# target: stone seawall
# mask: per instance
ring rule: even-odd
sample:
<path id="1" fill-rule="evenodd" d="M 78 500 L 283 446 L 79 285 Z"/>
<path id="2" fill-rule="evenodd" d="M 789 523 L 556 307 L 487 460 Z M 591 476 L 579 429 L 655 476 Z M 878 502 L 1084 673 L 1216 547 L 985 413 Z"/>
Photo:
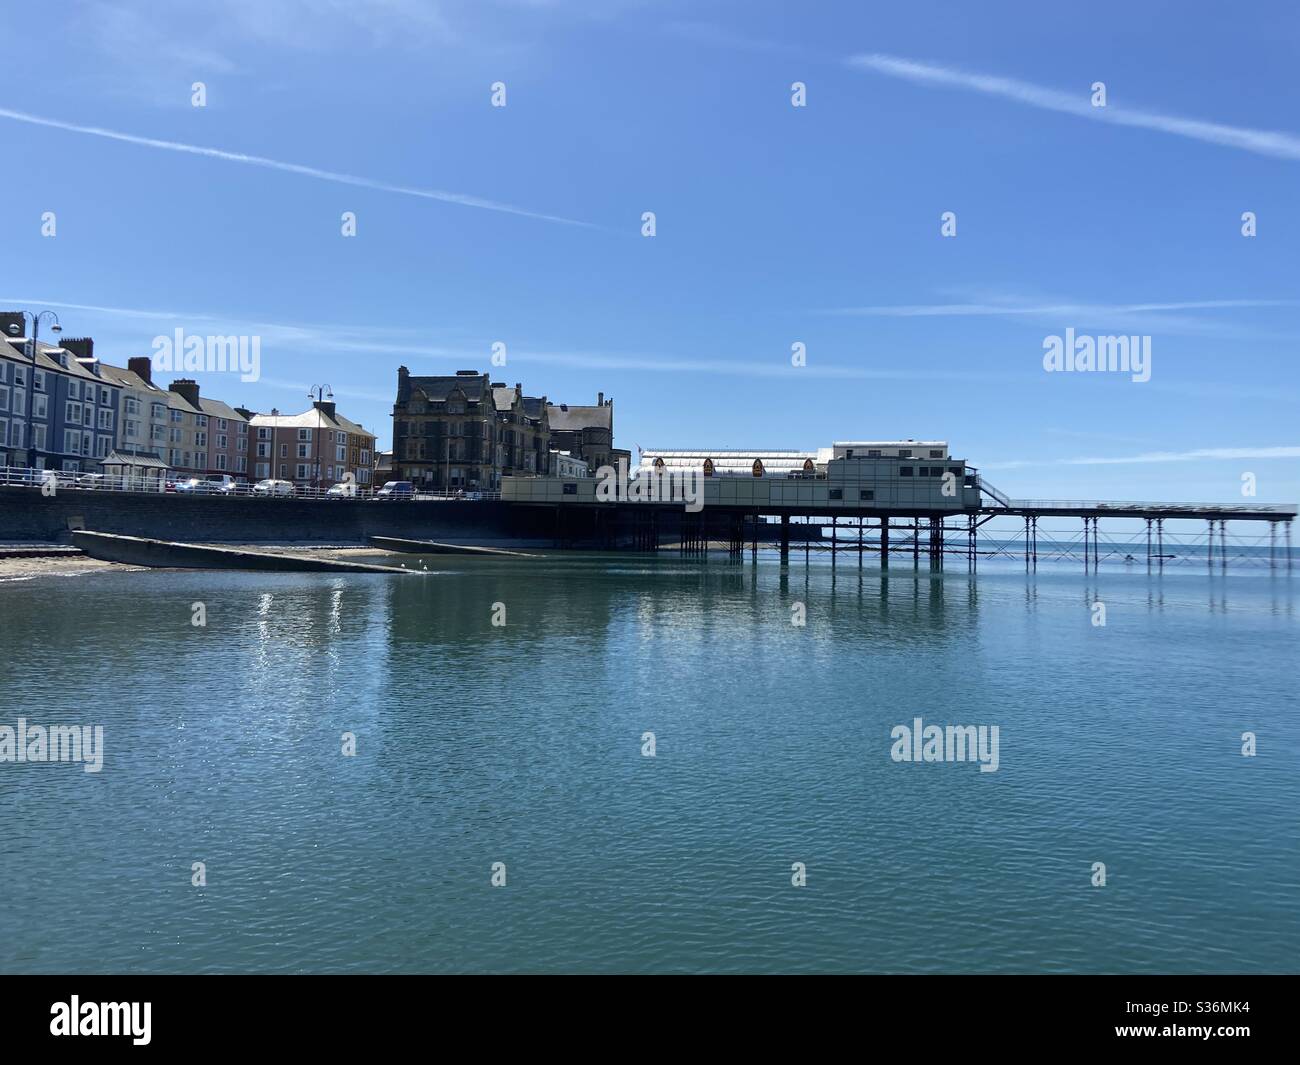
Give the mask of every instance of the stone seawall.
<path id="1" fill-rule="evenodd" d="M 139 494 L 64 489 L 47 498 L 37 488 L 0 486 L 0 542 L 68 543 L 73 528 L 131 536 L 195 542 L 240 543 L 310 541 L 323 543 L 366 542 L 371 535 L 479 543 L 548 542 L 552 534 L 538 510 L 492 501 L 418 501 L 324 500 Z"/>

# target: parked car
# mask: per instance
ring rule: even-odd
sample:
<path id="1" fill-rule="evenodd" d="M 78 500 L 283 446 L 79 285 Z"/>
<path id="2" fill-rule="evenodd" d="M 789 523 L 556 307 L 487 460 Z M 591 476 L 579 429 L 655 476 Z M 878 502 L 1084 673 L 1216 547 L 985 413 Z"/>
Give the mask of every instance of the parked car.
<path id="1" fill-rule="evenodd" d="M 390 481 L 383 485 L 375 494 L 375 499 L 392 499 L 399 498 L 410 499 L 414 494 L 414 484 L 409 481 Z"/>
<path id="2" fill-rule="evenodd" d="M 171 489 L 179 493 L 197 493 L 201 491 L 202 479 L 195 477 L 191 477 L 176 480 L 172 483 Z"/>
<path id="3" fill-rule="evenodd" d="M 106 487 L 108 479 L 103 473 L 84 473 L 77 476 L 75 480 L 75 486 L 81 488 L 99 488 Z"/>
<path id="4" fill-rule="evenodd" d="M 356 496 L 357 492 L 357 487 L 355 483 L 349 482 L 341 482 L 333 485 L 327 490 L 326 495 L 329 498 L 352 498 Z"/>
<path id="5" fill-rule="evenodd" d="M 255 495 L 283 497 L 294 495 L 294 485 L 288 481 L 273 479 L 263 479 L 255 484 L 253 491 Z"/>
<path id="6" fill-rule="evenodd" d="M 226 474 L 210 476 L 202 481 L 197 490 L 204 493 L 215 494 L 232 494 L 236 491 L 237 483 L 233 476 Z"/>

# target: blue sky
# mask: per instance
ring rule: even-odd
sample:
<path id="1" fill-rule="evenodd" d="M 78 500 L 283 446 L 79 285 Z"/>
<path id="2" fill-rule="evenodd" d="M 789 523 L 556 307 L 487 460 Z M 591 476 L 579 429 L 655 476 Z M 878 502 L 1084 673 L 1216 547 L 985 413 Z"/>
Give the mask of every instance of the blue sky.
<path id="1" fill-rule="evenodd" d="M 11 46 L 0 74 L 0 131 L 6 147 L 0 215 L 0 307 L 57 308 L 67 335 L 93 334 L 99 354 L 121 364 L 173 329 L 262 336 L 262 381 L 202 376 L 205 393 L 260 409 L 305 409 L 308 385 L 330 382 L 345 413 L 389 438 L 397 365 L 425 374 L 487 367 L 492 343 L 506 343 L 509 363 L 493 375 L 560 402 L 614 395 L 620 446 L 815 447 L 839 438 L 942 438 L 1007 492 L 1024 497 L 1239 501 L 1242 473 L 1256 474 L 1260 501 L 1300 500 L 1297 242 L 1300 237 L 1300 9 L 1279 3 L 1232 6 L 1170 3 L 811 4 L 666 0 L 201 0 L 7 3 L 0 26 Z M 1151 335 L 1152 379 L 1043 372 L 1043 338 L 1065 331 Z M 340 236 L 341 212 L 356 211 L 358 236 Z M 1106 83 L 1105 113 L 1088 102 L 1093 82 Z M 957 213 L 957 237 L 940 236 L 942 212 Z M 207 84 L 208 106 L 190 106 L 192 82 Z M 807 107 L 791 107 L 792 82 L 807 83 Z M 642 211 L 656 212 L 657 236 L 640 236 Z M 57 213 L 57 237 L 40 235 L 43 211 Z M 1241 236 L 1242 212 L 1256 212 L 1258 236 Z M 808 366 L 790 366 L 792 343 L 807 344 Z M 507 107 L 491 107 L 490 85 L 505 82 Z"/>

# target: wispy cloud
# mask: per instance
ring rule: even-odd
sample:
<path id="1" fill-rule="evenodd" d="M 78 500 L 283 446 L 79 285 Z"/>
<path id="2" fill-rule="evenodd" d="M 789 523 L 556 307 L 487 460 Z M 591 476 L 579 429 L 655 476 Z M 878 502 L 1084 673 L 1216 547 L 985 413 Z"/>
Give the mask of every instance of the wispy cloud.
<path id="1" fill-rule="evenodd" d="M 154 310 L 45 300 L 0 295 L 0 305 L 70 310 L 135 320 L 148 324 L 139 335 L 140 353 L 146 353 L 152 334 L 145 336 L 149 329 L 182 327 L 192 329 L 192 323 L 213 323 L 213 331 L 230 334 L 257 333 L 263 337 L 264 356 L 270 344 L 285 349 L 299 348 L 315 353 L 329 351 L 401 358 L 422 358 L 463 367 L 486 364 L 494 337 L 473 338 L 454 345 L 410 343 L 410 337 L 428 335 L 428 329 L 402 328 L 377 329 L 343 323 L 321 324 L 285 323 L 254 320 L 242 316 L 199 311 Z M 688 357 L 677 354 L 555 351 L 512 342 L 509 353 L 511 364 L 537 364 L 610 371 L 776 378 L 789 382 L 822 379 L 921 381 L 945 381 L 994 384 L 1018 379 L 1013 375 L 999 375 L 981 371 L 957 371 L 914 369 L 884 369 L 847 365 L 810 364 L 796 369 L 782 353 L 725 359 Z"/>
<path id="2" fill-rule="evenodd" d="M 594 224 L 559 216 L 536 212 L 499 202 L 463 194 L 396 184 L 237 152 L 135 135 L 98 127 L 81 125 L 0 107 L 0 118 L 157 149 L 188 154 L 274 170 L 341 184 L 498 212 L 545 221 L 588 228 L 598 228 Z"/>
<path id="3" fill-rule="evenodd" d="M 1234 299 L 1153 303 L 1118 304 L 1092 304 L 1073 302 L 1044 303 L 1029 305 L 998 303 L 964 303 L 870 306 L 834 308 L 821 312 L 834 315 L 896 317 L 1003 316 L 1022 316 L 1073 314 L 1077 315 L 1128 314 L 1174 311 L 1300 306 L 1299 300 Z"/>
<path id="4" fill-rule="evenodd" d="M 1300 446 L 1279 446 L 1275 447 L 1208 448 L 1177 452 L 1157 451 L 1122 457 L 1089 457 L 1060 460 L 1063 465 L 1103 465 L 1142 464 L 1215 460 L 1265 459 L 1294 458 L 1300 457 Z"/>
<path id="5" fill-rule="evenodd" d="M 1063 466 L 1140 465 L 1221 460 L 1263 460 L 1300 458 L 1300 446 L 1273 446 L 1267 447 L 1206 448 L 1183 451 L 1152 451 L 1134 455 L 1114 457 L 1089 457 L 1048 460 L 1017 460 L 998 463 L 984 463 L 981 468 L 1006 470 L 1038 466 Z"/>
<path id="6" fill-rule="evenodd" d="M 1011 78 L 966 72 L 955 68 L 885 54 L 865 54 L 852 57 L 847 61 L 851 66 L 924 85 L 961 90 L 1002 98 L 1024 105 L 1117 125 L 1146 129 L 1286 160 L 1300 160 L 1300 136 L 1290 133 L 1255 129 L 1193 119 L 1109 103 L 1104 107 L 1093 107 L 1086 92 L 1066 92 Z"/>
<path id="7" fill-rule="evenodd" d="M 1137 332 L 1206 335 L 1229 339 L 1266 339 L 1295 340 L 1293 336 L 1261 332 L 1257 327 L 1219 321 L 1194 312 L 1205 312 L 1300 307 L 1300 300 L 1274 299 L 1228 299 L 1110 304 L 1065 300 L 1015 300 L 995 298 L 973 302 L 858 306 L 823 309 L 817 313 L 834 316 L 921 319 L 978 317 L 1027 319 L 1058 326 L 1062 324 L 1113 329 L 1124 333 Z"/>

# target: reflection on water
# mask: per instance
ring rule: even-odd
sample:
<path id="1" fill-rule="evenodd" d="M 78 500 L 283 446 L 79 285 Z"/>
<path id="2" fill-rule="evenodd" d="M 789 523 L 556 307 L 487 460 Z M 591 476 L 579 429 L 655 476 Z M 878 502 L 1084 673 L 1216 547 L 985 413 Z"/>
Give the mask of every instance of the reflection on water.
<path id="1" fill-rule="evenodd" d="M 794 561 L 556 555 L 537 562 L 404 558 L 420 577 L 158 572 L 17 583 L 0 588 L 0 721 L 103 724 L 106 765 L 95 775 L 65 765 L 1 764 L 0 964 L 17 971 L 346 971 L 572 970 L 593 971 L 1278 971 L 1295 969 L 1300 853 L 1293 827 L 1300 739 L 1294 683 L 1295 585 L 1287 576 L 1179 575 L 982 565 L 980 574 Z M 1002 747 L 996 774 L 961 764 L 899 764 L 889 758 L 891 727 L 919 716 L 934 723 L 999 725 Z M 1107 862 L 1108 887 L 1090 887 L 1092 862 Z M 1243 731 L 1259 736 L 1259 757 L 1240 756 Z M 506 862 L 507 887 L 489 887 L 489 867 Z M 794 861 L 807 863 L 808 886 L 790 886 Z M 207 887 L 190 886 L 194 861 L 207 863 Z M 656 734 L 656 757 L 641 756 L 644 732 Z M 356 757 L 341 754 L 343 733 L 356 735 Z M 207 626 L 190 624 L 196 602 L 205 603 Z"/>

